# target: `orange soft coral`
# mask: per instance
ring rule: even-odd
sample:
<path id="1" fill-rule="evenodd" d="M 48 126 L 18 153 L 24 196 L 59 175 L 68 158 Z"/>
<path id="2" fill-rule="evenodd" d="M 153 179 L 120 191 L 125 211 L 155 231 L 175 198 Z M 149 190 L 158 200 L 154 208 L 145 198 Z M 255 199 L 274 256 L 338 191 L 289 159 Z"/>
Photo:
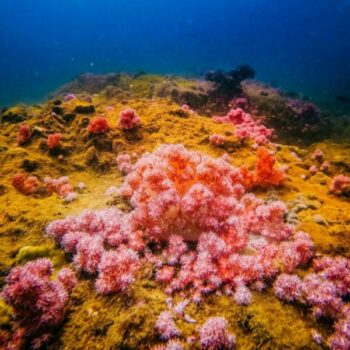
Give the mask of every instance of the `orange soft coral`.
<path id="1" fill-rule="evenodd" d="M 259 147 L 257 153 L 257 159 L 255 171 L 250 172 L 247 167 L 241 167 L 240 171 L 243 178 L 244 179 L 243 183 L 245 188 L 249 189 L 256 186 L 258 187 L 275 186 L 281 185 L 285 179 L 285 172 L 282 170 L 275 167 L 276 159 L 274 155 L 270 153 L 267 149 L 263 147 Z"/>
<path id="2" fill-rule="evenodd" d="M 257 152 L 257 161 L 255 173 L 255 179 L 256 185 L 264 187 L 270 185 L 280 185 L 285 179 L 285 172 L 280 169 L 275 168 L 276 157 L 272 154 L 264 147 L 260 147 Z"/>

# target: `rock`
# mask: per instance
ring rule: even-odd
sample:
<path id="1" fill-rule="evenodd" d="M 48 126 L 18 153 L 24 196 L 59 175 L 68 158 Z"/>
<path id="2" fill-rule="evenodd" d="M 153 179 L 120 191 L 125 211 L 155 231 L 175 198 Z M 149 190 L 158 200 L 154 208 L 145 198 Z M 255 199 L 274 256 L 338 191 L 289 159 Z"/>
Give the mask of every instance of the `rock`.
<path id="1" fill-rule="evenodd" d="M 20 166 L 23 169 L 28 172 L 31 172 L 39 168 L 39 163 L 37 161 L 28 159 L 23 159 Z"/>
<path id="2" fill-rule="evenodd" d="M 93 146 L 92 146 L 88 148 L 85 155 L 85 164 L 88 165 L 94 165 L 98 164 L 98 154 L 96 148 Z"/>
<path id="3" fill-rule="evenodd" d="M 55 105 L 58 106 L 62 104 L 62 101 L 59 99 L 57 99 L 52 102 L 54 106 Z"/>
<path id="4" fill-rule="evenodd" d="M 190 114 L 182 109 L 176 109 L 178 110 L 171 111 L 168 113 L 174 116 L 176 116 L 182 118 L 189 118 L 190 116 Z"/>
<path id="5" fill-rule="evenodd" d="M 320 215 L 318 214 L 314 215 L 313 218 L 314 222 L 320 225 L 327 226 L 329 226 L 328 222 Z"/>
<path id="6" fill-rule="evenodd" d="M 20 114 L 14 113 L 10 111 L 6 111 L 1 117 L 1 122 L 5 123 L 9 123 L 13 124 L 23 122 L 26 118 L 26 116 Z"/>
<path id="7" fill-rule="evenodd" d="M 70 122 L 74 120 L 76 116 L 76 114 L 74 113 L 67 113 L 63 115 L 63 118 L 65 122 Z"/>
<path id="8" fill-rule="evenodd" d="M 52 107 L 52 111 L 58 115 L 64 115 L 64 108 L 60 106 L 55 105 Z"/>
<path id="9" fill-rule="evenodd" d="M 75 108 L 75 112 L 79 114 L 91 114 L 95 112 L 95 107 L 93 105 L 89 105 L 87 106 L 78 106 Z"/>

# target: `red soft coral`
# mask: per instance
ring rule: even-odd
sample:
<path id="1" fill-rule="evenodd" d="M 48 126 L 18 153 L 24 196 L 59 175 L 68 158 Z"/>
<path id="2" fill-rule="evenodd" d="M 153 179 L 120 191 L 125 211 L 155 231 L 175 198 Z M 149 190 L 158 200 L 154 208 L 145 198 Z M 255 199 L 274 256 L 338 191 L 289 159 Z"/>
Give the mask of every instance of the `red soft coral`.
<path id="1" fill-rule="evenodd" d="M 26 124 L 22 124 L 19 128 L 17 136 L 17 142 L 20 146 L 29 142 L 32 136 L 32 132 L 30 126 Z"/>
<path id="2" fill-rule="evenodd" d="M 48 148 L 51 149 L 56 149 L 61 147 L 61 143 L 62 135 L 61 133 L 56 133 L 48 135 L 47 144 Z"/>
<path id="3" fill-rule="evenodd" d="M 89 124 L 87 129 L 90 134 L 103 134 L 109 131 L 109 125 L 107 119 L 103 117 L 95 117 L 95 118 L 91 120 Z"/>
<path id="4" fill-rule="evenodd" d="M 28 176 L 22 173 L 18 173 L 11 176 L 11 183 L 14 188 L 21 193 L 25 195 L 31 195 L 37 192 L 38 187 L 39 185 L 39 181 L 37 177 L 35 176 Z"/>

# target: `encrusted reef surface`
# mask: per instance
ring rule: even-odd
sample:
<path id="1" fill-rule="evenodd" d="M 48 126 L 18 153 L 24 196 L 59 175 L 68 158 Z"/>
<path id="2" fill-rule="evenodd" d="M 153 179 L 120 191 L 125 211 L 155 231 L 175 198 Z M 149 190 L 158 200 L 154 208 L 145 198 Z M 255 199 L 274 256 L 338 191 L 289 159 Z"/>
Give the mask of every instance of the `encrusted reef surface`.
<path id="1" fill-rule="evenodd" d="M 233 95 L 209 81 L 192 80 L 174 76 L 140 75 L 112 74 L 106 76 L 84 75 L 59 89 L 47 102 L 39 105 L 17 105 L 1 111 L 0 148 L 0 290 L 0 348 L 9 349 L 47 348 L 60 349 L 350 349 L 350 342 L 350 178 L 349 119 L 337 118 L 321 110 L 311 102 L 289 97 L 279 90 L 252 80 L 242 82 Z"/>

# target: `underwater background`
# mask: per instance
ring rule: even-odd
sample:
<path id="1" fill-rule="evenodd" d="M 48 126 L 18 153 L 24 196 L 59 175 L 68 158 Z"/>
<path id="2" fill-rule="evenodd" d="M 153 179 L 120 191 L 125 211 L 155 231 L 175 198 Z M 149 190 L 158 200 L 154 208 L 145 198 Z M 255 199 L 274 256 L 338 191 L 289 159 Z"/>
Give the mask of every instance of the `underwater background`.
<path id="1" fill-rule="evenodd" d="M 0 350 L 350 350 L 350 0 L 219 0 L 215 1 L 67 0 L 0 0 Z"/>
<path id="2" fill-rule="evenodd" d="M 33 2 L 25 0 L 2 0 L 0 6 L 0 105 L 9 105 L 16 102 L 30 102 L 39 101 L 58 86 L 72 79 L 75 75 L 85 72 L 103 73 L 117 71 L 177 74 L 185 74 L 189 76 L 199 76 L 210 69 L 228 69 L 242 63 L 249 63 L 257 72 L 257 78 L 289 91 L 305 94 L 328 106 L 336 104 L 338 95 L 349 97 L 350 85 L 350 28 L 349 24 L 350 4 L 349 0 L 290 0 L 286 1 L 270 0 L 225 0 L 213 1 L 182 0 L 176 1 L 114 0 L 37 0 Z"/>

